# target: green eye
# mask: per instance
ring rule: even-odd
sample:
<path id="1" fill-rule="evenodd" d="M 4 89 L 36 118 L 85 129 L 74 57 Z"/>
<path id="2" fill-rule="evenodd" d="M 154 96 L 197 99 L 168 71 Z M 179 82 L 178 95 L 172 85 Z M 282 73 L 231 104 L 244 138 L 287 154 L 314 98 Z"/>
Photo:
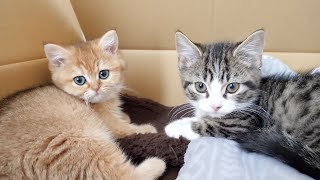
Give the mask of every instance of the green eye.
<path id="1" fill-rule="evenodd" d="M 109 76 L 109 70 L 101 70 L 99 73 L 99 78 L 102 79 L 107 79 Z"/>
<path id="2" fill-rule="evenodd" d="M 200 82 L 196 82 L 195 85 L 195 89 L 200 93 L 205 93 L 207 89 L 206 85 L 204 83 Z"/>
<path id="3" fill-rule="evenodd" d="M 76 84 L 80 86 L 84 85 L 86 82 L 86 80 L 84 76 L 76 76 L 76 78 L 75 76 L 73 80 L 75 83 Z"/>
<path id="4" fill-rule="evenodd" d="M 227 93 L 228 93 L 232 94 L 237 92 L 239 90 L 240 84 L 238 83 L 231 83 L 227 85 L 226 89 Z"/>

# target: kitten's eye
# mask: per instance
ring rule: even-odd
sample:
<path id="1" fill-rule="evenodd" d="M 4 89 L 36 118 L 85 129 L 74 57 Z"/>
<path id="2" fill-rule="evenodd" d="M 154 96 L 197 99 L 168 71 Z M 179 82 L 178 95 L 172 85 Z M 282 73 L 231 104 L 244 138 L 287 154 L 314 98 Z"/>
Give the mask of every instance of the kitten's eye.
<path id="1" fill-rule="evenodd" d="M 196 82 L 195 85 L 195 89 L 200 93 L 205 93 L 207 89 L 205 84 L 201 82 Z"/>
<path id="2" fill-rule="evenodd" d="M 107 79 L 109 76 L 109 70 L 101 70 L 99 73 L 99 78 L 102 79 Z"/>
<path id="3" fill-rule="evenodd" d="M 238 91 L 238 90 L 240 86 L 240 84 L 238 83 L 231 83 L 227 85 L 226 91 L 231 94 L 232 94 Z"/>
<path id="4" fill-rule="evenodd" d="M 76 84 L 80 86 L 84 85 L 86 82 L 86 80 L 84 76 L 75 76 L 77 77 L 73 77 L 75 78 L 73 79 Z"/>

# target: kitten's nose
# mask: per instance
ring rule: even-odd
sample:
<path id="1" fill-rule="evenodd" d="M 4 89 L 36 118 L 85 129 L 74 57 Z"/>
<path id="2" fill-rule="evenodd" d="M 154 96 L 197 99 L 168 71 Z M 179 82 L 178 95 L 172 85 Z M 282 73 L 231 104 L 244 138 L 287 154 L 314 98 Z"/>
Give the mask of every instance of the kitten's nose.
<path id="1" fill-rule="evenodd" d="M 216 112 L 223 106 L 220 104 L 218 105 L 213 105 L 211 106 L 214 111 Z"/>
<path id="2" fill-rule="evenodd" d="M 91 89 L 96 92 L 98 92 L 100 88 L 101 87 L 92 87 Z"/>

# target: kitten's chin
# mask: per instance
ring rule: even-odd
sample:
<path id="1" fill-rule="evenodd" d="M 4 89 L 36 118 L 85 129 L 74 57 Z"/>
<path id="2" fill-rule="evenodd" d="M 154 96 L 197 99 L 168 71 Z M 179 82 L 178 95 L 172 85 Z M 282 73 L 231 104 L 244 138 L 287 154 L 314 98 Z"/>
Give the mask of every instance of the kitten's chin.
<path id="1" fill-rule="evenodd" d="M 198 108 L 196 114 L 200 116 L 207 116 L 215 118 L 220 118 L 230 113 L 232 112 L 228 112 L 220 111 L 222 112 L 217 111 L 219 112 L 205 110 Z"/>
<path id="2" fill-rule="evenodd" d="M 224 116 L 229 113 L 223 113 L 215 112 L 211 111 L 213 112 L 207 112 L 203 113 L 207 116 L 209 116 L 215 118 L 219 118 Z"/>
<path id="3" fill-rule="evenodd" d="M 100 94 L 98 94 L 94 96 L 87 99 L 86 100 L 83 96 L 81 99 L 83 99 L 86 103 L 87 104 L 93 104 L 102 102 L 108 99 L 104 96 Z"/>
<path id="4" fill-rule="evenodd" d="M 99 103 L 103 101 L 104 99 L 105 98 L 97 97 L 93 97 L 93 98 L 89 100 L 89 103 Z"/>
<path id="5" fill-rule="evenodd" d="M 218 118 L 225 116 L 227 114 L 221 113 L 209 113 L 207 114 L 211 117 Z"/>

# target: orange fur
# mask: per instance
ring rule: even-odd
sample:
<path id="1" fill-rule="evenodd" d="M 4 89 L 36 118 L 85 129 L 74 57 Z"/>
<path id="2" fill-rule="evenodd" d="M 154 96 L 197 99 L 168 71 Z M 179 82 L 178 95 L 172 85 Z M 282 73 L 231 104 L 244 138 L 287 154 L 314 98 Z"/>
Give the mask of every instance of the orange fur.
<path id="1" fill-rule="evenodd" d="M 101 40 L 96 40 L 78 45 L 62 47 L 58 46 L 51 46 L 63 50 L 63 54 L 51 54 L 46 51 L 49 62 L 49 67 L 52 73 L 52 80 L 56 86 L 47 86 L 21 93 L 7 100 L 0 103 L 0 178 L 11 179 L 119 179 L 146 180 L 159 178 L 165 169 L 165 162 L 155 157 L 147 159 L 136 167 L 129 161 L 113 140 L 136 133 L 153 133 L 157 131 L 150 125 L 140 125 L 131 124 L 127 116 L 121 111 L 119 95 L 123 86 L 122 73 L 124 69 L 124 64 L 113 48 L 117 48 L 117 44 L 111 44 L 113 49 L 107 49 L 101 48 Z M 73 78 L 83 74 L 91 81 L 80 87 L 73 82 Z M 102 69 L 109 69 L 110 75 L 106 80 L 98 79 L 96 75 Z M 87 98 L 83 97 L 85 93 L 99 86 L 99 92 Z M 87 104 L 82 100 L 84 98 Z"/>

